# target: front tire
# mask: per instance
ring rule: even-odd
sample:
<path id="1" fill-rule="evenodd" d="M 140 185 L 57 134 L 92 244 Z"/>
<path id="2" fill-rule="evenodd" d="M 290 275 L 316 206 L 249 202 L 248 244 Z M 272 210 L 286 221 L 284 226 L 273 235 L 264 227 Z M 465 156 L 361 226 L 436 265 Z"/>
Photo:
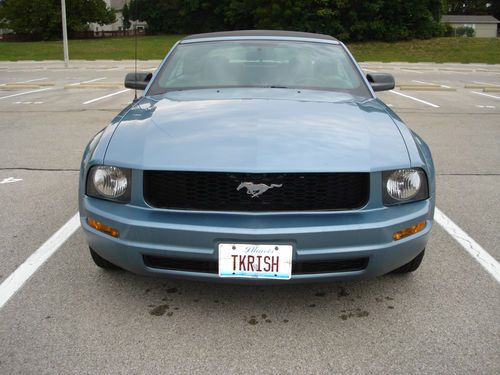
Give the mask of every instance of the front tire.
<path id="1" fill-rule="evenodd" d="M 121 268 L 103 258 L 99 255 L 91 248 L 89 246 L 90 253 L 93 260 L 95 264 L 99 267 L 103 269 L 112 270 L 117 270 Z"/>
<path id="2" fill-rule="evenodd" d="M 424 249 L 412 260 L 406 264 L 400 267 L 393 271 L 392 272 L 392 273 L 401 274 L 410 273 L 416 271 L 419 267 L 422 262 L 425 253 L 425 249 Z"/>

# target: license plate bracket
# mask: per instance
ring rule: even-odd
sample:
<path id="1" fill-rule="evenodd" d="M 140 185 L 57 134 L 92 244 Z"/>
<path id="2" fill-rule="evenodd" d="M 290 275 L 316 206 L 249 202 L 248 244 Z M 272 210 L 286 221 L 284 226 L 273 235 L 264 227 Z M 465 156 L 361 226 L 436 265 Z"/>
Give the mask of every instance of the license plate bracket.
<path id="1" fill-rule="evenodd" d="M 291 278 L 292 260 L 293 249 L 292 245 L 276 244 L 259 244 L 237 243 L 221 243 L 218 245 L 219 265 L 219 277 L 275 279 L 287 280 Z"/>

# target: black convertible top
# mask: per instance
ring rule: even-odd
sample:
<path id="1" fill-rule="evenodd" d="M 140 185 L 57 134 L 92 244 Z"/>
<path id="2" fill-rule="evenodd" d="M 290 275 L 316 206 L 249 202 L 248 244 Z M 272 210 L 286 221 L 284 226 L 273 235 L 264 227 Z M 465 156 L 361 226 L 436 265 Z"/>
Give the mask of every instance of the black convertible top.
<path id="1" fill-rule="evenodd" d="M 241 30 L 239 31 L 231 31 L 217 32 L 198 34 L 191 35 L 184 38 L 181 40 L 191 40 L 209 38 L 237 37 L 250 37 L 254 36 L 261 37 L 285 37 L 302 38 L 317 39 L 334 41 L 338 41 L 338 40 L 328 35 L 312 33 L 291 31 L 273 30 Z"/>

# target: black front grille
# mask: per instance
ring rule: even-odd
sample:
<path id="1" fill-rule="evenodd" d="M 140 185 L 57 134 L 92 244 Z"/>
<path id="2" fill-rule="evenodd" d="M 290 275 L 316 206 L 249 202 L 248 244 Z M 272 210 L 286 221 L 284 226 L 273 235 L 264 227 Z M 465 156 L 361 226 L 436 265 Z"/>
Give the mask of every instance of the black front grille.
<path id="1" fill-rule="evenodd" d="M 173 258 L 161 257 L 157 256 L 143 255 L 144 262 L 147 267 L 180 271 L 200 272 L 205 273 L 218 273 L 218 263 L 214 261 L 203 261 L 187 259 Z"/>
<path id="2" fill-rule="evenodd" d="M 292 266 L 292 274 L 296 275 L 303 274 L 315 274 L 341 272 L 361 271 L 367 267 L 368 263 L 368 257 L 362 258 L 345 259 L 322 261 L 294 262 Z M 153 268 L 182 271 L 218 274 L 218 265 L 217 261 L 203 261 L 187 259 L 160 257 L 160 256 L 143 255 L 143 259 L 146 266 Z"/>
<path id="3" fill-rule="evenodd" d="M 267 212 L 272 211 L 306 211 L 329 210 L 347 210 L 360 208 L 367 203 L 369 196 L 369 173 L 265 173 L 261 174 L 245 173 L 205 172 L 149 171 L 144 171 L 144 198 L 149 205 L 159 208 L 191 210 L 232 211 Z M 272 187 L 261 194 L 254 197 L 246 192 L 250 189 L 240 184 L 248 182 L 254 184 L 249 187 Z"/>
<path id="4" fill-rule="evenodd" d="M 344 259 L 338 260 L 326 261 L 304 262 L 298 262 L 293 264 L 292 271 L 293 274 L 314 274 L 321 273 L 342 272 L 357 271 L 362 270 L 366 268 L 368 264 L 368 257 L 362 258 Z"/>

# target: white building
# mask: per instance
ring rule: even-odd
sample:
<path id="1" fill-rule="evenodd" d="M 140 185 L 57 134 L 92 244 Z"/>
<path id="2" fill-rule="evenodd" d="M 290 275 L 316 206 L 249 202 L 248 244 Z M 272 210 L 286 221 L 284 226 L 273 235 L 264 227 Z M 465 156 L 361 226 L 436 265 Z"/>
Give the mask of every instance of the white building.
<path id="1" fill-rule="evenodd" d="M 9 29 L 4 29 L 0 28 L 0 40 L 4 38 L 4 35 L 8 34 L 12 34 L 13 32 L 13 30 Z"/>
<path id="2" fill-rule="evenodd" d="M 475 37 L 497 37 L 497 29 L 500 22 L 492 16 L 486 15 L 442 15 L 442 22 L 449 24 L 454 28 L 463 27 L 469 27 L 475 30 Z"/>
<path id="3" fill-rule="evenodd" d="M 125 4 L 130 2 L 130 0 L 104 0 L 107 6 L 115 11 L 116 19 L 115 23 L 104 25 L 100 25 L 96 23 L 90 23 L 89 28 L 90 31 L 99 32 L 116 32 L 123 31 L 123 20 L 122 11 Z M 134 26 L 137 26 L 137 29 L 142 33 L 148 24 L 144 22 L 131 21 L 131 26 L 129 30 L 134 30 Z"/>

